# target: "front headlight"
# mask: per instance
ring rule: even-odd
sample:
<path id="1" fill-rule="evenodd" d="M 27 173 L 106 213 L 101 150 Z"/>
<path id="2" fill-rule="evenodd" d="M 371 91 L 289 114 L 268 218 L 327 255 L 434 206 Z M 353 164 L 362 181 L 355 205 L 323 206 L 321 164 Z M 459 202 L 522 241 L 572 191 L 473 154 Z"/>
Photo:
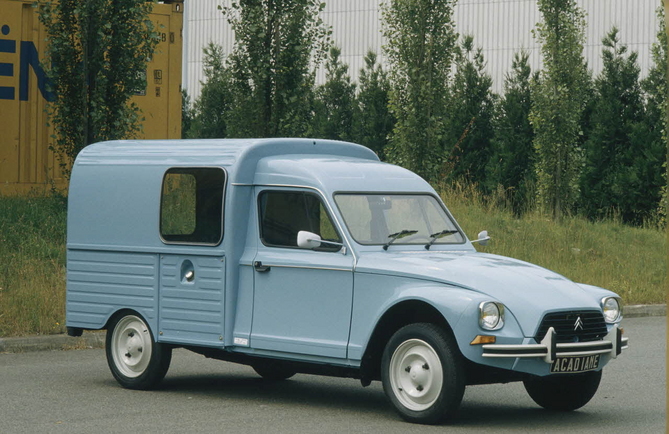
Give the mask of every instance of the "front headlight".
<path id="1" fill-rule="evenodd" d="M 601 300 L 601 304 L 605 321 L 608 323 L 615 323 L 622 319 L 622 309 L 620 304 L 620 300 L 616 297 L 606 297 Z"/>
<path id="2" fill-rule="evenodd" d="M 496 302 L 482 302 L 479 306 L 479 323 L 481 327 L 486 330 L 496 330 L 502 328 L 504 324 L 504 305 Z"/>

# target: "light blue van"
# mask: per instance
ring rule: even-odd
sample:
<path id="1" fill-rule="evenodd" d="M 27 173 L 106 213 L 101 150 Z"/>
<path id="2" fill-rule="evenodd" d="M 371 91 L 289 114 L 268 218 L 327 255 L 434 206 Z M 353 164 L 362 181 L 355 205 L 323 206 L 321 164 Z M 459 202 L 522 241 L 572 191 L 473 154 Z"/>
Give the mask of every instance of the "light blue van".
<path id="1" fill-rule="evenodd" d="M 363 386 L 380 379 L 391 403 L 404 419 L 421 423 L 438 423 L 452 418 L 461 402 L 465 385 L 521 381 L 538 405 L 555 410 L 574 410 L 586 404 L 598 390 L 602 368 L 628 345 L 619 326 L 622 316 L 620 297 L 608 290 L 572 282 L 556 273 L 519 260 L 477 252 L 471 243 L 488 241 L 485 231 L 471 242 L 430 185 L 409 170 L 381 162 L 371 150 L 356 144 L 315 139 L 250 139 L 238 140 L 116 141 L 91 144 L 78 155 L 72 170 L 69 197 L 67 253 L 67 326 L 69 335 L 78 336 L 85 330 L 107 329 L 106 352 L 111 373 L 124 388 L 149 389 L 161 381 L 169 368 L 173 348 L 181 347 L 213 358 L 250 365 L 264 378 L 281 381 L 299 372 L 359 378 Z"/>

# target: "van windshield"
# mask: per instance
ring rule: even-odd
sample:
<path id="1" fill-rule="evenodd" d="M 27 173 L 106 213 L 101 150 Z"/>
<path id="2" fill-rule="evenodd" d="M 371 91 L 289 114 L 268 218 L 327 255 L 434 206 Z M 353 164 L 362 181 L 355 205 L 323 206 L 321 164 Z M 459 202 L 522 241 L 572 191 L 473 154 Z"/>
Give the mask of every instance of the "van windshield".
<path id="1" fill-rule="evenodd" d="M 356 242 L 363 245 L 385 245 L 390 242 L 394 245 L 416 245 L 460 244 L 464 242 L 465 238 L 451 218 L 437 199 L 429 194 L 381 194 L 359 193 L 342 193 L 335 195 L 335 201 L 349 231 Z"/>

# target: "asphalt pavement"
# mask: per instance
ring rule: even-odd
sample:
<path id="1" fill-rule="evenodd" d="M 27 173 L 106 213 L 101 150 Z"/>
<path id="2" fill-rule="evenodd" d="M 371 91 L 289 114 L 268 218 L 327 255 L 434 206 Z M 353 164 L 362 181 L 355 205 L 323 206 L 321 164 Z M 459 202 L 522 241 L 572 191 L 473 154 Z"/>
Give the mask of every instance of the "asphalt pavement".
<path id="1" fill-rule="evenodd" d="M 408 424 L 399 419 L 387 402 L 379 382 L 364 389 L 356 380 L 300 375 L 283 382 L 268 382 L 261 379 L 248 367 L 211 360 L 184 350 L 176 350 L 172 364 L 160 390 L 147 392 L 122 389 L 111 377 L 102 349 L 88 349 L 65 351 L 35 351 L 0 354 L 0 433 L 276 433 L 399 433 L 428 432 L 473 433 L 489 432 L 500 433 L 666 433 L 666 316 L 625 318 L 623 325 L 631 347 L 606 367 L 599 391 L 590 403 L 580 410 L 568 413 L 547 412 L 535 405 L 519 383 L 468 387 L 457 420 L 450 425 L 434 427 Z"/>

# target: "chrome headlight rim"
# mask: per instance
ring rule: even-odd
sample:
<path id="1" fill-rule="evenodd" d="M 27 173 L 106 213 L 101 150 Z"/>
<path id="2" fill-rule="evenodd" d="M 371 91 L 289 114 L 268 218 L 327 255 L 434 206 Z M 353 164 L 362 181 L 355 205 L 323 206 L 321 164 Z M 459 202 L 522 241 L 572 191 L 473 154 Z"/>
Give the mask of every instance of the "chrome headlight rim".
<path id="1" fill-rule="evenodd" d="M 479 326 L 484 330 L 492 331 L 501 329 L 504 325 L 505 307 L 502 303 L 491 301 L 486 301 L 479 304 Z"/>
<path id="2" fill-rule="evenodd" d="M 619 322 L 622 320 L 623 316 L 622 300 L 618 297 L 614 296 L 609 296 L 602 298 L 600 302 L 604 319 L 607 324 L 614 324 Z"/>

